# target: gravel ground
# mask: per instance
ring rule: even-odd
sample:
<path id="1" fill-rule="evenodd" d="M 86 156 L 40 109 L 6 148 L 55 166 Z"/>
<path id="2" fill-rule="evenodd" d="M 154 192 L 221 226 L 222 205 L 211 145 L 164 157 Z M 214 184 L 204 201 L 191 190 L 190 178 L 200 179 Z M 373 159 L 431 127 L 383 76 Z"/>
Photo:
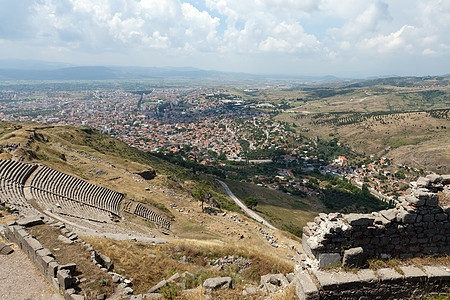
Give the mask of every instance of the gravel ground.
<path id="1" fill-rule="evenodd" d="M 13 244 L 14 253 L 7 255 L 0 255 L 0 299 L 5 300 L 15 300 L 19 299 L 28 300 L 57 300 L 64 299 L 59 295 L 58 295 L 47 281 L 29 259 L 26 255 L 17 245 Z"/>

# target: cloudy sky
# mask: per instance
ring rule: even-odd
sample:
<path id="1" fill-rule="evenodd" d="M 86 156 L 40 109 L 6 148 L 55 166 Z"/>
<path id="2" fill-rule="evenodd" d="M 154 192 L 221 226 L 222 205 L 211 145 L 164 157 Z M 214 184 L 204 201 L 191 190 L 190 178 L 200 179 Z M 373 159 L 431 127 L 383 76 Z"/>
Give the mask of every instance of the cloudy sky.
<path id="1" fill-rule="evenodd" d="M 450 73 L 450 0 L 227 0 L 0 0 L 0 54 L 2 59 L 29 59 L 64 62 L 85 65 L 170 66 L 189 66 L 207 69 L 265 74 L 326 75 L 361 77 L 381 75 L 438 75 Z"/>

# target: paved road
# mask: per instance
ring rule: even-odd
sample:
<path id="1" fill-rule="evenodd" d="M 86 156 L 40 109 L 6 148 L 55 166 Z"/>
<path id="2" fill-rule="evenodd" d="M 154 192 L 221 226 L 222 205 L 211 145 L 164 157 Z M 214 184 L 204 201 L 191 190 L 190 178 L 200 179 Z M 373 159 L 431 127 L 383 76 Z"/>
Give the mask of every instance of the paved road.
<path id="1" fill-rule="evenodd" d="M 276 228 L 270 224 L 260 216 L 250 209 L 243 204 L 231 191 L 227 185 L 227 184 L 222 181 L 217 179 L 217 180 L 225 189 L 229 197 L 231 197 L 235 203 L 241 207 L 245 213 L 257 221 L 268 227 L 272 229 L 278 229 Z"/>

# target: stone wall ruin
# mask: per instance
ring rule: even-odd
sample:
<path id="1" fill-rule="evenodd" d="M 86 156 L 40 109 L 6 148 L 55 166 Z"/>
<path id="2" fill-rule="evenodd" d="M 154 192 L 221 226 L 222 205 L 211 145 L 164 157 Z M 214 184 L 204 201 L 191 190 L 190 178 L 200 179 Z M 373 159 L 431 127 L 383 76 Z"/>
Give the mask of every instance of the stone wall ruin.
<path id="1" fill-rule="evenodd" d="M 411 188 L 406 196 L 400 197 L 398 202 L 394 208 L 368 214 L 348 214 L 344 215 L 339 213 L 321 214 L 303 228 L 302 246 L 306 254 L 321 267 L 342 263 L 350 249 L 362 248 L 362 252 L 366 258 L 384 258 L 393 257 L 408 258 L 426 255 L 437 255 L 450 253 L 450 224 L 449 220 L 450 204 L 440 201 L 438 197 L 450 199 L 450 175 L 429 175 L 419 178 L 416 182 L 411 184 Z"/>
<path id="2" fill-rule="evenodd" d="M 450 292 L 450 268 L 446 266 L 428 266 L 400 265 L 396 268 L 383 268 L 376 270 L 359 268 L 350 270 L 325 267 L 339 265 L 355 267 L 362 267 L 366 258 L 386 258 L 393 257 L 408 258 L 429 255 L 442 255 L 450 253 L 450 222 L 449 218 L 450 206 L 450 175 L 429 175 L 410 184 L 411 188 L 405 197 L 401 197 L 394 208 L 368 214 L 344 214 L 335 213 L 319 215 L 303 229 L 303 249 L 305 254 L 297 255 L 295 268 L 296 282 L 296 294 L 301 299 L 424 299 L 431 294 L 448 296 Z"/>

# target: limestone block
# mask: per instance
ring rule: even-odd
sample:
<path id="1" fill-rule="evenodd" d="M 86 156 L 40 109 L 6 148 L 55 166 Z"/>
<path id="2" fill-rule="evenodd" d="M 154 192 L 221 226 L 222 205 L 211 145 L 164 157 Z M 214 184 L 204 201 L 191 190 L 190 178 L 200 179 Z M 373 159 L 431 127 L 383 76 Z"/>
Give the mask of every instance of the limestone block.
<path id="1" fill-rule="evenodd" d="M 167 285 L 167 281 L 165 280 L 163 280 L 161 281 L 157 284 L 151 288 L 149 289 L 148 294 L 153 293 L 163 287 Z"/>
<path id="2" fill-rule="evenodd" d="M 295 278 L 295 274 L 293 273 L 288 273 L 287 275 L 286 273 L 286 278 L 290 284 Z"/>
<path id="3" fill-rule="evenodd" d="M 178 272 L 177 272 L 168 279 L 167 280 L 168 284 L 169 283 L 173 282 L 180 278 L 180 276 Z"/>
<path id="4" fill-rule="evenodd" d="M 309 274 L 305 273 L 300 273 L 296 275 L 296 295 L 297 295 L 299 299 L 304 300 L 302 299 L 313 300 L 319 300 L 319 292 L 317 287 L 311 278 Z"/>
<path id="5" fill-rule="evenodd" d="M 324 248 L 325 247 L 321 244 L 321 240 L 317 237 L 314 236 L 310 237 L 304 234 L 302 236 L 302 247 L 304 251 L 308 256 L 312 258 L 316 256 L 320 250 Z"/>
<path id="6" fill-rule="evenodd" d="M 442 179 L 442 177 L 440 175 L 434 174 L 430 174 L 425 177 L 431 181 L 429 182 L 433 184 L 440 183 Z"/>
<path id="7" fill-rule="evenodd" d="M 231 278 L 232 277 L 218 277 L 214 278 L 209 278 L 204 281 L 203 286 L 206 291 L 210 291 L 218 289 L 224 289 L 233 288 L 233 282 Z"/>
<path id="8" fill-rule="evenodd" d="M 6 226 L 12 226 L 17 225 L 17 222 L 13 220 L 14 221 L 10 221 L 6 222 Z"/>
<path id="9" fill-rule="evenodd" d="M 347 266 L 358 267 L 362 266 L 364 261 L 364 252 L 362 247 L 355 247 L 357 248 L 352 248 L 344 251 L 343 262 L 343 266 Z"/>
<path id="10" fill-rule="evenodd" d="M 320 284 L 323 290 L 333 290 L 337 288 L 338 286 L 338 282 L 334 276 L 334 274 L 329 272 L 318 270 L 314 270 L 312 271 L 315 276 Z"/>
<path id="11" fill-rule="evenodd" d="M 50 263 L 50 262 L 54 261 L 54 258 L 50 256 L 38 256 L 38 259 L 36 259 L 38 269 L 40 270 L 43 275 L 46 275 L 48 272 L 48 267 Z"/>
<path id="12" fill-rule="evenodd" d="M 450 281 L 450 272 L 446 271 L 447 270 L 440 266 L 423 266 L 423 268 L 426 274 L 430 280 L 439 281 Z"/>
<path id="13" fill-rule="evenodd" d="M 47 274 L 48 278 L 56 278 L 59 265 L 58 262 L 57 262 L 53 260 L 48 263 Z"/>
<path id="14" fill-rule="evenodd" d="M 394 282 L 398 282 L 402 280 L 403 278 L 403 276 L 395 271 L 395 270 L 388 268 L 384 268 L 377 270 L 377 274 L 382 282 L 387 282 L 391 283 Z"/>
<path id="15" fill-rule="evenodd" d="M 12 225 L 7 225 L 5 229 L 5 237 L 10 241 L 16 241 L 15 237 L 14 236 L 14 225 L 15 221 L 14 222 L 9 221 L 11 222 L 7 222 L 7 224 L 10 223 L 14 223 Z"/>
<path id="16" fill-rule="evenodd" d="M 250 286 L 246 288 L 243 292 L 243 296 L 252 295 L 257 293 L 258 292 L 257 287 L 253 286 Z"/>
<path id="17" fill-rule="evenodd" d="M 417 181 L 416 182 L 416 186 L 420 188 L 425 188 L 429 186 L 430 186 L 431 180 L 429 178 L 423 177 L 419 177 Z"/>
<path id="18" fill-rule="evenodd" d="M 450 184 L 450 174 L 446 174 L 448 175 L 442 175 L 441 178 L 441 184 L 446 185 Z"/>
<path id="19" fill-rule="evenodd" d="M 422 196 L 422 198 L 416 197 L 413 195 L 409 195 L 405 197 L 405 198 L 407 202 L 415 207 L 423 207 L 421 206 L 425 205 L 425 200 Z"/>
<path id="20" fill-rule="evenodd" d="M 406 281 L 413 282 L 422 281 L 426 279 L 428 277 L 427 276 L 421 269 L 414 266 L 400 266 L 399 268 L 401 269 L 404 275 Z"/>
<path id="21" fill-rule="evenodd" d="M 61 265 L 59 266 L 59 270 L 68 270 L 71 275 L 73 275 L 75 273 L 77 265 L 74 263 L 68 263 L 70 264 Z"/>
<path id="22" fill-rule="evenodd" d="M 339 289 L 355 288 L 360 282 L 359 278 L 355 273 L 349 272 L 336 272 L 334 275 L 335 279 L 337 282 Z"/>
<path id="23" fill-rule="evenodd" d="M 409 224 L 414 223 L 416 219 L 416 215 L 415 213 L 411 213 L 403 209 L 400 209 L 397 215 L 397 221 L 403 223 Z"/>
<path id="24" fill-rule="evenodd" d="M 73 242 L 73 241 L 66 237 L 62 235 L 60 235 L 58 236 L 58 240 L 60 240 L 62 242 L 66 244 L 72 244 Z"/>
<path id="25" fill-rule="evenodd" d="M 368 283 L 371 284 L 375 282 L 377 282 L 380 280 L 376 277 L 375 272 L 369 269 L 362 269 L 357 272 L 357 275 L 360 281 L 364 283 Z"/>
<path id="26" fill-rule="evenodd" d="M 58 270 L 57 275 L 58 282 L 61 289 L 65 290 L 71 288 L 72 284 L 72 278 L 70 275 L 68 270 Z"/>
<path id="27" fill-rule="evenodd" d="M 344 217 L 348 222 L 351 226 L 363 226 L 372 225 L 375 219 L 376 218 L 371 215 L 367 214 L 347 214 L 349 215 L 345 215 Z"/>
<path id="28" fill-rule="evenodd" d="M 341 264 L 341 255 L 338 253 L 319 253 L 317 259 L 318 259 L 319 267 L 320 268 L 322 268 L 339 264 L 340 262 Z"/>
<path id="29" fill-rule="evenodd" d="M 162 294 L 156 293 L 149 293 L 144 295 L 145 299 L 164 299 L 164 296 Z M 195 289 L 196 292 L 199 290 Z"/>
<path id="30" fill-rule="evenodd" d="M 395 209 L 390 209 L 386 210 L 380 211 L 380 214 L 389 221 L 391 222 L 396 219 L 397 210 Z"/>
<path id="31" fill-rule="evenodd" d="M 51 283 L 54 288 L 56 291 L 60 291 L 60 288 L 58 279 L 56 277 L 52 279 Z"/>
<path id="32" fill-rule="evenodd" d="M 261 282 L 261 284 L 268 293 L 273 293 L 277 291 L 281 288 L 285 287 L 289 285 L 289 282 L 287 278 L 282 274 L 268 274 L 261 276 L 260 284 Z"/>
<path id="33" fill-rule="evenodd" d="M 23 246 L 24 244 L 24 250 L 33 261 L 36 257 L 36 252 L 39 250 L 43 249 L 43 247 L 39 241 L 30 236 L 27 236 L 24 240 Z"/>
<path id="34" fill-rule="evenodd" d="M 100 257 L 102 261 L 102 265 L 109 271 L 113 270 L 114 266 L 114 264 L 112 260 L 107 256 L 103 254 L 100 254 Z"/>
<path id="35" fill-rule="evenodd" d="M 26 227 L 30 227 L 42 224 L 44 224 L 43 220 L 38 216 L 30 216 L 32 217 L 27 217 L 18 221 L 18 225 L 24 226 Z"/>
<path id="36" fill-rule="evenodd" d="M 42 256 L 49 256 L 53 257 L 53 255 L 50 251 L 50 250 L 46 248 L 42 248 L 44 249 L 41 249 L 37 251 L 36 252 L 37 255 Z"/>

